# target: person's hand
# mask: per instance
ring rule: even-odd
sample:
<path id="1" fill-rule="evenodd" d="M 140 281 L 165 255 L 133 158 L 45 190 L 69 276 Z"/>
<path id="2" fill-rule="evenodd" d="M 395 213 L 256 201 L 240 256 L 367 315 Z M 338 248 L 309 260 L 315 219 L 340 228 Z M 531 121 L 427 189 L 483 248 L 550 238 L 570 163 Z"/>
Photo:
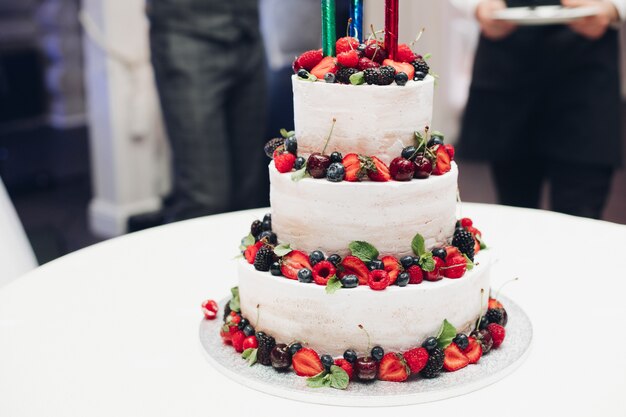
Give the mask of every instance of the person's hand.
<path id="1" fill-rule="evenodd" d="M 585 17 L 576 20 L 569 24 L 570 28 L 577 33 L 585 37 L 593 40 L 601 38 L 605 33 L 611 23 L 619 21 L 619 16 L 616 8 L 609 0 L 562 0 L 563 7 L 578 7 L 591 6 L 595 7 L 600 11 L 597 15 Z"/>
<path id="2" fill-rule="evenodd" d="M 517 26 L 509 22 L 502 21 L 493 19 L 492 17 L 494 12 L 498 10 L 505 9 L 507 6 L 504 0 L 483 0 L 477 5 L 476 12 L 476 17 L 480 25 L 483 35 L 487 38 L 493 40 L 499 40 L 504 38 L 511 34 L 517 27 Z"/>

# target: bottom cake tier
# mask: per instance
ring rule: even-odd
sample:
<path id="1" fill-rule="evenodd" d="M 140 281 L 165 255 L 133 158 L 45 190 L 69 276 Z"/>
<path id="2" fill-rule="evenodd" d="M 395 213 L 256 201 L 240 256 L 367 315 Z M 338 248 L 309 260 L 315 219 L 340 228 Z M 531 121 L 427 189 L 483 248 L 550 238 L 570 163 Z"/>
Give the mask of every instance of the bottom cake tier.
<path id="1" fill-rule="evenodd" d="M 409 285 L 405 287 L 391 286 L 377 293 L 366 286 L 340 290 L 332 294 L 327 293 L 324 286 L 303 283 L 258 271 L 244 260 L 239 263 L 239 291 L 241 314 L 253 324 L 256 330 L 266 332 L 285 344 L 296 340 L 318 352 L 340 357 L 347 348 L 366 353 L 368 347 L 379 345 L 390 351 L 403 351 L 409 349 L 429 337 L 436 336 L 444 320 L 453 324 L 459 332 L 468 333 L 473 330 L 479 316 L 487 311 L 490 285 L 490 254 L 486 251 L 476 255 L 474 268 L 458 279 L 445 278 L 435 282 L 425 281 L 418 285 Z"/>

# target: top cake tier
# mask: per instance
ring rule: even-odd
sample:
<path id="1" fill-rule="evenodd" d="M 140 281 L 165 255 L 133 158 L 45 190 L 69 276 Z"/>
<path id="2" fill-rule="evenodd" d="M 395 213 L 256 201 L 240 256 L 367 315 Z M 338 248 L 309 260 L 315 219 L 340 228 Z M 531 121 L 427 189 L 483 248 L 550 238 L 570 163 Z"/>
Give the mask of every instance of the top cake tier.
<path id="1" fill-rule="evenodd" d="M 387 164 L 394 158 L 399 155 L 404 147 L 414 144 L 414 132 L 423 131 L 426 126 L 431 126 L 433 107 L 434 77 L 428 76 L 422 81 L 409 81 L 405 86 L 391 85 L 387 86 L 365 85 L 358 86 L 312 82 L 300 79 L 295 74 L 292 78 L 293 90 L 295 127 L 299 154 L 306 156 L 314 152 L 321 152 L 327 139 L 334 118 L 336 122 L 326 153 L 338 151 L 344 154 L 351 153 L 366 155 L 375 155 Z"/>

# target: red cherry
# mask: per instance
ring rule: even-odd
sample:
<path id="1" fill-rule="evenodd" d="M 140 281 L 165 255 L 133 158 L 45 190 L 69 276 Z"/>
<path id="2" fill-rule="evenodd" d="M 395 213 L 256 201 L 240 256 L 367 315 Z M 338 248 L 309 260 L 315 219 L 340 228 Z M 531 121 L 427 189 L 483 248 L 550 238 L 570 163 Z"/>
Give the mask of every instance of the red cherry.
<path id="1" fill-rule="evenodd" d="M 426 157 L 422 156 L 417 156 L 414 162 L 415 165 L 414 178 L 421 179 L 426 179 L 431 175 L 433 168 L 432 162 Z"/>
<path id="2" fill-rule="evenodd" d="M 407 159 L 401 157 L 397 157 L 392 160 L 390 166 L 390 173 L 392 178 L 397 181 L 409 181 L 413 178 L 415 170 L 415 164 L 411 161 Z"/>

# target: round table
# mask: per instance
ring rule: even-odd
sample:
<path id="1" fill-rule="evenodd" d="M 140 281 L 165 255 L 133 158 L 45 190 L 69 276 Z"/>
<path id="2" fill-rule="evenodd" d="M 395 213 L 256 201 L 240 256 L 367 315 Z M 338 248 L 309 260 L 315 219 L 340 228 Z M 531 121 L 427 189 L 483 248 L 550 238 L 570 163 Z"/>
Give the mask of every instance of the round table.
<path id="1" fill-rule="evenodd" d="M 254 415 L 319 416 L 334 412 L 379 417 L 383 412 L 444 417 L 499 415 L 527 417 L 536 413 L 575 416 L 626 416 L 626 333 L 622 327 L 626 317 L 626 226 L 534 210 L 464 203 L 462 216 L 472 217 L 499 260 L 493 267 L 493 288 L 515 277 L 521 278 L 502 291 L 524 308 L 534 324 L 533 348 L 526 362 L 511 375 L 487 388 L 448 400 L 388 410 L 373 408 L 333 408 L 273 397 L 241 386 L 221 375 L 205 361 L 198 340 L 198 326 L 201 319 L 200 303 L 207 298 L 222 299 L 236 283 L 235 261 L 240 237 L 247 233 L 250 222 L 268 210 L 256 210 L 218 215 L 169 225 L 113 239 L 68 255 L 41 267 L 0 289 L 0 415 L 10 417 L 31 416 L 167 416 Z"/>

